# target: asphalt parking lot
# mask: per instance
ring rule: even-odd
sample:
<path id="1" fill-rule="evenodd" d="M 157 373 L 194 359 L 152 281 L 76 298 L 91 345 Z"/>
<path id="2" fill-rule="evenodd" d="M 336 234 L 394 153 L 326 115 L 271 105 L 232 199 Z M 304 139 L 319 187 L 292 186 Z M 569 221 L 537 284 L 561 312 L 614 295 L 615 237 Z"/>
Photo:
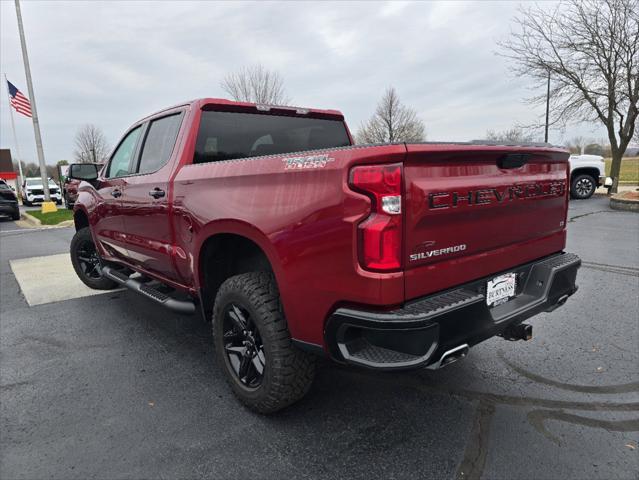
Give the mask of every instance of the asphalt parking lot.
<path id="1" fill-rule="evenodd" d="M 321 363 L 313 389 L 303 401 L 276 415 L 265 418 L 247 411 L 235 401 L 215 364 L 208 325 L 196 317 L 179 317 L 130 292 L 122 291 L 28 307 L 9 265 L 9 260 L 66 253 L 73 229 L 21 230 L 12 222 L 0 219 L 0 478 L 26 478 L 387 478 L 584 479 L 639 478 L 639 214 L 611 211 L 606 197 L 571 203 L 568 251 L 579 254 L 584 263 L 578 277 L 579 290 L 562 309 L 533 318 L 535 338 L 528 342 L 509 342 L 494 338 L 472 349 L 467 359 L 438 371 L 383 374 Z"/>

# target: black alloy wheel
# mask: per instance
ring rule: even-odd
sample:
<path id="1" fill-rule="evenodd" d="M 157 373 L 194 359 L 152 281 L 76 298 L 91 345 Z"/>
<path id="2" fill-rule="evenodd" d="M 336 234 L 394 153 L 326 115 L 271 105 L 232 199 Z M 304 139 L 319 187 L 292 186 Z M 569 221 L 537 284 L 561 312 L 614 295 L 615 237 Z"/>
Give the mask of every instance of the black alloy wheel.
<path id="1" fill-rule="evenodd" d="M 234 303 L 230 303 L 224 311 L 223 330 L 224 347 L 228 362 L 241 384 L 250 389 L 255 389 L 261 385 L 264 374 L 266 363 L 264 348 L 257 325 L 253 322 L 249 311 Z"/>
<path id="2" fill-rule="evenodd" d="M 85 239 L 80 242 L 77 248 L 77 257 L 82 271 L 84 275 L 91 279 L 98 279 L 102 277 L 100 259 L 94 244 L 90 241 Z"/>
<path id="3" fill-rule="evenodd" d="M 102 262 L 93 240 L 90 230 L 87 226 L 77 231 L 72 239 L 70 247 L 70 253 L 72 264 L 76 273 L 82 282 L 91 288 L 101 290 L 109 290 L 117 287 L 119 285 L 112 280 L 102 275 Z"/>
<path id="4" fill-rule="evenodd" d="M 217 291 L 212 314 L 212 330 L 217 362 L 233 392 L 243 404 L 254 411 L 265 414 L 276 412 L 301 399 L 311 387 L 315 370 L 315 356 L 296 348 L 291 338 L 280 300 L 277 284 L 271 272 L 257 271 L 235 275 L 225 280 Z"/>

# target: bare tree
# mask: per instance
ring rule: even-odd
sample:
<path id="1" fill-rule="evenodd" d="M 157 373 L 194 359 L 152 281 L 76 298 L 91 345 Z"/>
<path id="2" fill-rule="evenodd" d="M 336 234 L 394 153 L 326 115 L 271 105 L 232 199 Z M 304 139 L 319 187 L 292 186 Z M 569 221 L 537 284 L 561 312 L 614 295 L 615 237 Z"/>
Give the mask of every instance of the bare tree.
<path id="1" fill-rule="evenodd" d="M 110 148 L 107 143 L 106 139 L 101 129 L 91 124 L 84 124 L 77 132 L 75 136 L 75 143 L 74 158 L 76 162 L 83 163 L 104 163 L 107 159 Z"/>
<path id="2" fill-rule="evenodd" d="M 412 109 L 403 105 L 400 100 L 395 89 L 391 87 L 386 90 L 384 95 L 378 104 L 375 112 L 372 117 L 361 125 L 359 130 L 356 135 L 358 143 L 414 142 L 424 141 L 425 137 L 425 128 L 424 124 L 417 116 L 416 112 Z"/>
<path id="3" fill-rule="evenodd" d="M 266 69 L 263 65 L 258 64 L 252 66 L 244 67 L 236 72 L 228 74 L 221 83 L 222 89 L 231 96 L 234 100 L 267 105 L 283 105 L 289 103 L 290 99 L 286 94 L 282 77 L 275 71 Z"/>
<path id="4" fill-rule="evenodd" d="M 515 74 L 529 76 L 545 87 L 548 77 L 551 77 L 551 109 L 552 123 L 565 123 L 569 121 L 600 121 L 606 128 L 612 154 L 611 174 L 614 178 L 613 192 L 617 191 L 621 160 L 635 129 L 638 113 L 639 85 L 639 0 L 566 0 L 550 11 L 545 10 L 547 5 L 523 6 L 514 21 L 518 28 L 508 39 L 500 43 L 502 55 L 512 60 Z M 536 103 L 545 103 L 545 93 L 530 100 Z"/>
<path id="5" fill-rule="evenodd" d="M 585 147 L 588 142 L 588 140 L 582 136 L 576 136 L 569 140 L 564 142 L 565 147 L 569 149 L 571 153 L 576 154 L 582 154 Z"/>
<path id="6" fill-rule="evenodd" d="M 513 127 L 513 128 L 501 131 L 488 130 L 486 134 L 486 139 L 490 141 L 508 143 L 528 143 L 538 141 L 534 133 L 528 132 L 520 127 Z"/>

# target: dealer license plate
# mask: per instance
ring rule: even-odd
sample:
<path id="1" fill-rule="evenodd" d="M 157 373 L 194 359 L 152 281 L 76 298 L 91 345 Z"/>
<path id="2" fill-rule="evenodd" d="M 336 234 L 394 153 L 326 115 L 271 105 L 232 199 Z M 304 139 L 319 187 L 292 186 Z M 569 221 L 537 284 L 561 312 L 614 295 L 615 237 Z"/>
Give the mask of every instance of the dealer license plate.
<path id="1" fill-rule="evenodd" d="M 502 304 L 506 302 L 515 295 L 516 281 L 516 273 L 508 273 L 494 278 L 487 282 L 486 295 L 486 302 L 489 307 L 493 307 Z"/>

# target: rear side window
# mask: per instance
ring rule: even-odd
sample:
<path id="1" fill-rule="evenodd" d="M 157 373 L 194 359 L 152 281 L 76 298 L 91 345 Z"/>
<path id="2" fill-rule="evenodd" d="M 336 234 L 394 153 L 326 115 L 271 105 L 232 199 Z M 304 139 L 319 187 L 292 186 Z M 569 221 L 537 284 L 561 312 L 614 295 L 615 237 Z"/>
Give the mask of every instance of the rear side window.
<path id="1" fill-rule="evenodd" d="M 129 132 L 129 133 L 120 144 L 111 159 L 106 177 L 109 178 L 119 177 L 131 174 L 130 166 L 132 158 L 135 152 L 137 142 L 141 132 L 141 128 L 140 126 Z"/>
<path id="2" fill-rule="evenodd" d="M 149 173 L 157 171 L 167 163 L 171 156 L 174 147 L 181 122 L 182 115 L 181 113 L 154 120 L 150 123 L 144 143 L 138 173 Z"/>
<path id="3" fill-rule="evenodd" d="M 278 154 L 317 149 L 340 147 L 351 145 L 343 121 L 288 116 L 227 112 L 203 111 L 196 146 L 194 163 L 203 163 L 265 155 Z"/>

